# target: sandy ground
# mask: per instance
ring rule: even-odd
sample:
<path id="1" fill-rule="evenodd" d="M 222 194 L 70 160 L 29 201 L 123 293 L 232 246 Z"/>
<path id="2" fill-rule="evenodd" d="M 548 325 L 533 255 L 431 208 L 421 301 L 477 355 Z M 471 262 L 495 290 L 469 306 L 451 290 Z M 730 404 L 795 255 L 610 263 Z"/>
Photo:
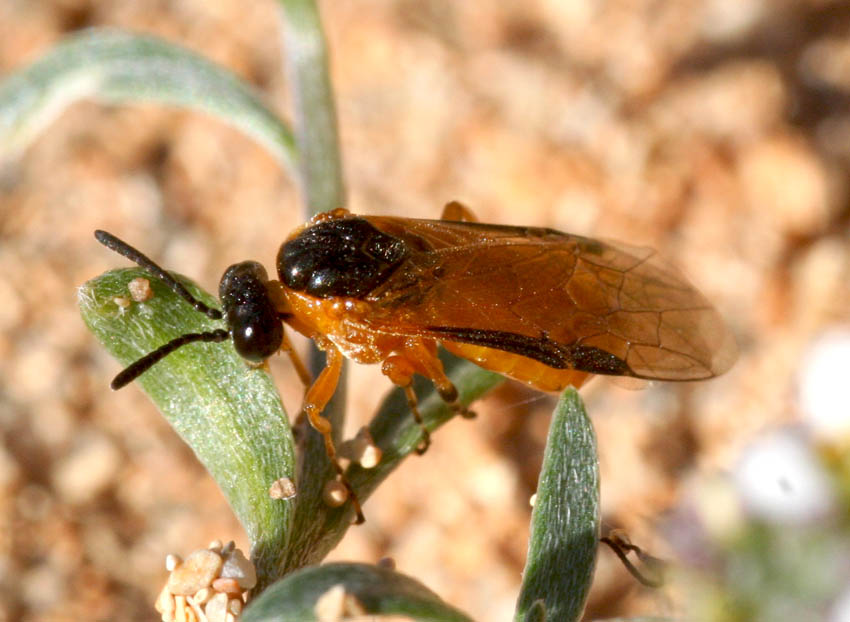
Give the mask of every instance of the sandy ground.
<path id="1" fill-rule="evenodd" d="M 350 210 L 367 214 L 436 217 L 446 200 L 465 200 L 484 221 L 541 226 L 657 247 L 680 266 L 725 315 L 740 344 L 741 358 L 731 373 L 710 382 L 684 385 L 657 384 L 639 392 L 596 380 L 583 392 L 599 435 L 605 527 L 625 527 L 634 540 L 660 556 L 670 551 L 655 526 L 675 506 L 689 477 L 729 470 L 750 439 L 799 417 L 796 388 L 808 344 L 833 327 L 849 328 L 850 258 L 848 243 L 850 5 L 824 0 L 723 0 L 666 2 L 496 2 L 338 0 L 322 6 L 331 50 Z M 271 266 L 281 238 L 303 219 L 292 178 L 252 141 L 200 114 L 149 105 L 110 107 L 80 102 L 51 124 L 30 148 L 0 169 L 0 620 L 151 620 L 167 552 L 187 552 L 216 538 L 246 541 L 218 489 L 137 387 L 113 393 L 107 384 L 118 368 L 79 320 L 75 299 L 78 284 L 124 262 L 95 243 L 91 230 L 102 227 L 135 242 L 153 257 L 215 289 L 223 267 L 249 256 Z M 408 460 L 367 504 L 368 524 L 352 530 L 331 558 L 374 562 L 384 557 L 481 621 L 509 620 L 525 556 L 529 514 L 553 399 L 509 383 L 479 404 L 476 422 L 455 421 L 438 433 L 426 457 Z M 158 3 L 0 0 L 0 75 L 24 66 L 73 29 L 108 25 L 161 35 L 224 64 L 262 90 L 284 115 L 288 104 L 274 3 L 178 0 Z M 606 550 L 600 558 L 586 618 L 671 612 L 669 596 L 639 588 Z M 388 385 L 375 368 L 352 368 L 351 427 L 357 429 L 378 401 L 370 387 Z M 299 408 L 300 384 L 283 359 L 272 366 L 289 411 Z"/>

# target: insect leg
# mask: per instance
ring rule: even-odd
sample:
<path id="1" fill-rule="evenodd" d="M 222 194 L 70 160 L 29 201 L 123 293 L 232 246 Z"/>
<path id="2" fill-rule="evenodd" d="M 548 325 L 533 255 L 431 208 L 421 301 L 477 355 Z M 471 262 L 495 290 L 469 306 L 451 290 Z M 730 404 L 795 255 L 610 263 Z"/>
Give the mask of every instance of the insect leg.
<path id="1" fill-rule="evenodd" d="M 302 409 L 307 416 L 312 427 L 322 435 L 328 457 L 349 494 L 356 513 L 356 524 L 360 524 L 365 521 L 359 501 L 339 462 L 332 437 L 332 427 L 330 421 L 322 416 L 322 412 L 336 390 L 342 367 L 343 357 L 340 351 L 331 343 L 326 340 L 321 340 L 320 345 L 326 354 L 327 360 L 325 367 L 307 391 Z"/>
<path id="2" fill-rule="evenodd" d="M 418 455 L 423 455 L 430 445 L 430 432 L 425 426 L 420 412 L 418 408 L 418 399 L 412 385 L 412 378 L 417 369 L 409 360 L 402 355 L 391 355 L 382 362 L 382 372 L 395 384 L 404 390 L 408 405 L 414 419 L 421 429 L 422 440 L 415 450 Z"/>
<path id="3" fill-rule="evenodd" d="M 458 201 L 451 201 L 445 205 L 441 216 L 441 220 L 471 222 L 478 222 L 477 218 L 469 207 Z"/>
<path id="4" fill-rule="evenodd" d="M 395 384 L 403 387 L 409 382 L 414 373 L 421 374 L 431 381 L 442 399 L 446 402 L 453 411 L 466 418 L 473 418 L 475 414 L 458 401 L 457 390 L 443 369 L 443 365 L 437 355 L 437 343 L 432 340 L 418 339 L 409 341 L 405 346 L 404 353 L 390 357 L 384 362 L 383 371 Z M 414 411 L 414 418 L 418 412 Z"/>
<path id="5" fill-rule="evenodd" d="M 278 313 L 279 319 L 283 322 L 291 322 L 293 314 L 292 310 L 286 295 L 286 289 L 280 281 L 270 279 L 264 283 L 267 294 L 274 308 Z M 310 386 L 313 381 L 311 374 L 301 360 L 291 343 L 285 330 L 281 342 L 280 350 L 287 353 L 302 383 L 306 386 Z"/>
<path id="6" fill-rule="evenodd" d="M 422 435 L 422 440 L 415 450 L 418 455 L 423 455 L 430 446 L 431 442 L 430 431 L 425 427 L 424 422 L 418 407 L 418 399 L 411 383 L 403 387 L 408 404 L 414 419 L 421 429 Z"/>
<path id="7" fill-rule="evenodd" d="M 438 357 L 436 342 L 432 340 L 419 340 L 406 350 L 414 359 L 418 368 L 417 371 L 433 382 L 438 393 L 452 411 L 466 418 L 474 418 L 475 414 L 460 403 L 457 389 L 445 373 L 442 363 Z"/>
<path id="8" fill-rule="evenodd" d="M 316 224 L 346 217 L 350 214 L 349 210 L 342 208 L 338 208 L 323 212 L 322 212 L 312 217 L 309 223 L 311 226 Z"/>
<path id="9" fill-rule="evenodd" d="M 305 387 L 309 387 L 313 384 L 313 379 L 300 357 L 292 345 L 285 331 L 280 349 L 288 355 L 299 378 Z"/>
<path id="10" fill-rule="evenodd" d="M 621 561 L 630 574 L 642 585 L 653 588 L 661 588 L 665 583 L 665 573 L 668 565 L 662 560 L 645 553 L 641 548 L 631 543 L 621 530 L 612 530 L 608 536 L 603 537 L 598 540 L 608 545 Z M 627 557 L 628 552 L 633 552 L 648 571 L 649 575 L 636 567 Z"/>
<path id="11" fill-rule="evenodd" d="M 96 230 L 94 234 L 96 239 L 105 246 L 139 265 L 160 280 L 191 305 L 194 309 L 212 319 L 223 319 L 222 310 L 210 308 L 202 302 L 193 297 L 187 289 L 169 273 L 162 268 L 141 252 L 115 236 L 103 230 Z"/>

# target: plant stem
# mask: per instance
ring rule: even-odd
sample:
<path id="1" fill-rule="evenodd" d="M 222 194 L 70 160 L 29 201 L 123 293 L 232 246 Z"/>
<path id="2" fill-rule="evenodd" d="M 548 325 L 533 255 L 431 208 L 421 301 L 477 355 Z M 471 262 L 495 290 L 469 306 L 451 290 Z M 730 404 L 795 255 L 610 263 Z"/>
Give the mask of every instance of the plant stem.
<path id="1" fill-rule="evenodd" d="M 289 82 L 293 91 L 294 109 L 294 131 L 299 152 L 299 180 L 308 217 L 345 205 L 345 195 L 334 99 L 329 73 L 328 52 L 317 6 L 312 0 L 279 0 L 282 16 L 283 46 Z M 293 539 L 287 551 L 282 551 L 281 572 L 299 567 L 309 559 L 306 555 L 296 554 L 309 550 L 315 541 L 330 538 L 338 541 L 348 526 L 346 520 L 337 525 L 337 534 L 319 533 L 325 524 L 314 518 L 326 510 L 322 496 L 324 483 L 335 475 L 327 456 L 321 434 L 304 425 L 304 437 L 299 444 L 300 457 L 298 473 L 299 493 L 296 504 Z M 346 405 L 345 390 L 347 371 L 344 364 L 335 396 L 321 414 L 331 422 L 337 440 L 344 425 Z M 310 365 L 314 378 L 324 365 L 324 355 L 311 344 Z M 340 508 L 336 513 L 344 513 L 347 508 Z"/>

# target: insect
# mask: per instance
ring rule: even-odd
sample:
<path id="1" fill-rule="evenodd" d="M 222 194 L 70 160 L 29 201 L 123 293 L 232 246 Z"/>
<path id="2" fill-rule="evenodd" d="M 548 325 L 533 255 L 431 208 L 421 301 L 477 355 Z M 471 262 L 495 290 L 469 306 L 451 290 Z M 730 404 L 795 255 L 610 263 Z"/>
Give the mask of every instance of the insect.
<path id="1" fill-rule="evenodd" d="M 312 425 L 323 437 L 327 453 L 349 490 L 360 523 L 363 517 L 356 498 L 344 478 L 331 436 L 331 425 L 321 414 L 336 389 L 344 356 L 359 363 L 381 364 L 382 373 L 405 391 L 412 415 L 423 430 L 419 452 L 426 450 L 430 439 L 419 412 L 411 378 L 417 373 L 431 380 L 440 396 L 457 412 L 466 412 L 436 353 L 438 344 L 456 355 L 544 391 L 559 391 L 569 385 L 580 386 L 590 375 L 599 374 L 676 381 L 702 380 L 729 370 L 737 355 L 736 343 L 718 313 L 701 294 L 650 249 L 627 246 L 541 228 L 479 224 L 465 206 L 454 201 L 446 206 L 441 221 L 353 215 L 343 208 L 320 214 L 292 233 L 281 245 L 276 262 L 278 280 L 270 279 L 260 263 L 249 261 L 231 265 L 220 281 L 221 312 L 194 299 L 179 282 L 137 250 L 108 233 L 97 230 L 96 239 L 161 279 L 198 311 L 225 322 L 227 328 L 179 336 L 127 367 L 111 382 L 114 390 L 127 384 L 177 348 L 196 341 L 232 341 L 237 352 L 249 362 L 260 363 L 282 348 L 291 350 L 284 332 L 284 324 L 314 340 L 326 354 L 326 365 L 306 392 L 302 409 Z"/>

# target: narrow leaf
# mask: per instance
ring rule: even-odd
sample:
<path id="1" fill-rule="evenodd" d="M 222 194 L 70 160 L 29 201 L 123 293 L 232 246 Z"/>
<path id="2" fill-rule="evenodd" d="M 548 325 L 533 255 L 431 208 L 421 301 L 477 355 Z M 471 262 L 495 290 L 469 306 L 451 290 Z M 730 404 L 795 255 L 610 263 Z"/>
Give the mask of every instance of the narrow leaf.
<path id="1" fill-rule="evenodd" d="M 90 30 L 68 38 L 31 65 L 13 74 L 0 83 L 0 155 L 14 156 L 16 152 L 26 147 L 43 128 L 73 102 L 86 98 L 109 102 L 134 102 L 153 101 L 190 108 L 208 113 L 237 128 L 260 143 L 288 168 L 296 169 L 297 155 L 291 131 L 262 101 L 258 94 L 231 72 L 184 48 L 155 37 L 132 34 L 110 29 Z"/>
<path id="2" fill-rule="evenodd" d="M 342 163 L 339 151 L 337 121 L 332 87 L 330 79 L 328 53 L 318 8 L 313 0 L 279 0 L 283 21 L 283 46 L 289 82 L 293 93 L 294 114 L 297 145 L 301 155 L 299 177 L 309 213 L 313 214 L 345 206 L 345 191 L 343 182 Z"/>
<path id="3" fill-rule="evenodd" d="M 599 474 L 594 431 L 577 392 L 570 387 L 563 395 L 554 412 L 550 428 L 532 516 L 529 550 L 515 620 L 524 622 L 539 618 L 540 602 L 545 612 L 547 621 L 576 621 L 580 619 L 592 581 L 599 536 Z"/>
<path id="4" fill-rule="evenodd" d="M 471 618 L 442 601 L 438 596 L 414 579 L 391 570 L 366 564 L 348 563 L 337 563 L 304 568 L 287 576 L 270 587 L 249 605 L 242 617 L 243 622 L 310 622 L 322 620 L 374 619 L 378 622 L 379 618 L 360 618 L 357 614 L 376 615 L 402 615 L 418 622 L 472 622 Z"/>
<path id="5" fill-rule="evenodd" d="M 295 454 L 289 423 L 271 377 L 264 369 L 250 369 L 228 342 L 207 344 L 197 343 L 181 347 L 140 376 L 137 382 L 194 452 L 216 480 L 248 534 L 252 545 L 252 555 L 262 582 L 277 578 L 280 554 L 286 547 L 292 520 L 291 501 L 270 499 L 269 488 L 280 477 L 295 479 Z M 123 269 L 109 272 L 83 285 L 79 291 L 79 303 L 83 319 L 95 336 L 122 365 L 127 365 L 178 335 L 221 328 L 221 323 L 210 320 L 193 309 L 166 286 L 140 269 Z M 128 282 L 137 277 L 149 279 L 154 297 L 144 302 L 129 302 Z M 192 294 L 210 306 L 217 306 L 216 300 L 185 278 L 180 277 Z M 103 384 L 106 391 L 110 378 L 104 378 Z"/>

